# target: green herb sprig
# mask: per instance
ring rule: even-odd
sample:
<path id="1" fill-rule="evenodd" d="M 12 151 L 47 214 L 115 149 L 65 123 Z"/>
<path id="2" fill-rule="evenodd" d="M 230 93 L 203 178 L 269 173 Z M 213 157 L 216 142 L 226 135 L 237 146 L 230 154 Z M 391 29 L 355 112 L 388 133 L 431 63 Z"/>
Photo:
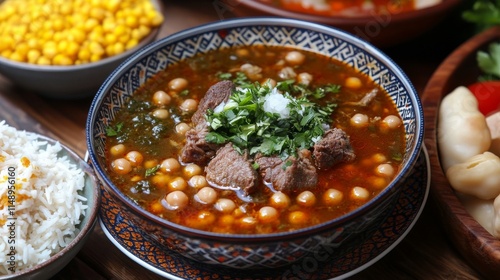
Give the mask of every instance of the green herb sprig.
<path id="1" fill-rule="evenodd" d="M 340 87 L 331 85 L 318 89 L 309 89 L 302 85 L 297 85 L 287 81 L 280 83 L 276 86 L 280 91 L 288 90 L 282 94 L 288 100 L 289 116 L 284 118 L 278 113 L 265 112 L 264 105 L 266 98 L 273 90 L 269 85 L 261 85 L 257 83 L 245 83 L 242 76 L 238 74 L 237 78 L 240 84 L 220 111 L 208 110 L 206 117 L 210 130 L 205 139 L 209 142 L 222 144 L 230 141 L 238 151 L 248 150 L 251 155 L 259 153 L 266 155 L 279 155 L 283 158 L 296 154 L 297 149 L 308 149 L 323 136 L 325 125 L 331 122 L 330 117 L 337 104 L 330 104 L 326 106 L 322 106 L 310 101 L 308 97 L 320 98 L 331 92 L 338 92 Z M 290 90 L 295 94 L 300 93 L 300 97 L 296 98 L 289 94 Z"/>

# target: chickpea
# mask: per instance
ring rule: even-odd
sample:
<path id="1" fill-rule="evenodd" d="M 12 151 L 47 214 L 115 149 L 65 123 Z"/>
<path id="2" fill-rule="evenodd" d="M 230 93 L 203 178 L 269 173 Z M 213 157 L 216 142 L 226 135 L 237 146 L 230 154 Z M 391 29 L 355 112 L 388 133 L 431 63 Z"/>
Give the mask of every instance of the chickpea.
<path id="1" fill-rule="evenodd" d="M 314 194 L 310 191 L 302 191 L 296 198 L 297 205 L 298 204 L 302 206 L 309 207 L 313 206 L 316 202 L 316 198 Z"/>
<path id="2" fill-rule="evenodd" d="M 258 220 L 264 223 L 269 223 L 277 221 L 279 217 L 279 212 L 273 207 L 269 206 L 265 206 L 261 208 L 260 207 L 258 214 Z"/>
<path id="3" fill-rule="evenodd" d="M 250 216 L 246 216 L 237 220 L 238 226 L 244 229 L 251 229 L 255 227 L 257 223 L 257 220 L 254 218 Z"/>
<path id="4" fill-rule="evenodd" d="M 358 113 L 359 114 L 355 114 L 350 120 L 351 125 L 355 126 L 356 127 L 364 127 L 368 125 L 369 119 L 367 115 Z"/>
<path id="5" fill-rule="evenodd" d="M 308 85 L 312 82 L 313 78 L 313 76 L 311 74 L 303 72 L 304 73 L 299 73 L 297 77 L 297 80 L 299 84 Z"/>
<path id="6" fill-rule="evenodd" d="M 167 119 L 169 116 L 169 111 L 163 108 L 161 108 L 153 111 L 152 115 L 156 118 L 161 119 Z"/>
<path id="7" fill-rule="evenodd" d="M 164 208 L 160 201 L 155 201 L 157 202 L 154 202 L 150 205 L 149 209 L 152 213 L 157 214 L 158 214 L 164 211 Z"/>
<path id="8" fill-rule="evenodd" d="M 199 189 L 208 186 L 208 183 L 204 175 L 195 175 L 189 179 L 189 185 L 194 188 Z"/>
<path id="9" fill-rule="evenodd" d="M 178 160 L 174 158 L 168 158 L 163 161 L 160 166 L 160 170 L 167 173 L 172 173 L 176 172 L 180 170 L 181 166 Z"/>
<path id="10" fill-rule="evenodd" d="M 219 198 L 214 205 L 215 209 L 223 213 L 229 213 L 233 212 L 236 207 L 236 205 L 234 201 L 230 199 L 224 198 Z"/>
<path id="11" fill-rule="evenodd" d="M 294 211 L 288 214 L 288 220 L 290 224 L 295 225 L 302 225 L 307 223 L 309 218 L 309 217 L 305 212 L 301 211 Z"/>
<path id="12" fill-rule="evenodd" d="M 165 200 L 164 206 L 169 210 L 180 210 L 187 206 L 189 202 L 189 198 L 188 197 L 184 192 L 180 191 L 173 191 L 166 195 Z"/>
<path id="13" fill-rule="evenodd" d="M 196 111 L 198 105 L 198 101 L 197 101 L 193 99 L 185 99 L 180 106 L 180 109 L 187 112 L 192 112 Z"/>
<path id="14" fill-rule="evenodd" d="M 199 202 L 203 204 L 211 204 L 215 203 L 218 197 L 218 193 L 211 187 L 204 187 L 200 189 L 195 196 L 195 199 Z"/>
<path id="15" fill-rule="evenodd" d="M 273 194 L 270 199 L 270 205 L 274 207 L 280 209 L 288 208 L 291 202 L 290 198 L 285 193 L 281 192 L 277 192 Z"/>
<path id="16" fill-rule="evenodd" d="M 191 127 L 187 124 L 183 122 L 177 124 L 175 128 L 176 133 L 180 134 L 181 135 L 185 135 L 187 131 L 191 129 Z"/>
<path id="17" fill-rule="evenodd" d="M 385 163 L 386 164 L 381 164 L 377 166 L 376 170 L 376 174 L 380 175 L 381 176 L 389 178 L 393 176 L 395 172 L 394 168 L 392 165 Z"/>
<path id="18" fill-rule="evenodd" d="M 173 191 L 174 190 L 179 190 L 181 191 L 186 190 L 188 185 L 184 178 L 180 177 L 176 177 L 169 182 L 169 190 Z"/>
<path id="19" fill-rule="evenodd" d="M 229 227 L 233 225 L 235 221 L 235 217 L 231 216 L 233 215 L 225 214 L 227 215 L 222 215 L 218 220 L 218 225 L 225 227 Z"/>
<path id="20" fill-rule="evenodd" d="M 328 206 L 333 206 L 337 205 L 341 203 L 343 199 L 343 193 L 340 191 L 336 189 L 331 188 L 327 190 L 326 190 L 322 197 L 323 199 L 323 203 Z"/>
<path id="21" fill-rule="evenodd" d="M 215 222 L 216 218 L 215 214 L 205 210 L 200 210 L 202 211 L 198 212 L 196 216 L 187 220 L 186 222 L 187 226 L 194 228 L 201 229 L 205 228 L 209 226 Z"/>
<path id="22" fill-rule="evenodd" d="M 148 160 L 144 162 L 144 168 L 149 169 L 157 166 L 158 165 L 158 161 L 155 159 L 150 159 L 152 160 Z"/>
<path id="23" fill-rule="evenodd" d="M 291 51 L 286 54 L 285 59 L 286 62 L 291 65 L 298 65 L 302 64 L 305 60 L 305 55 L 298 51 Z"/>
<path id="24" fill-rule="evenodd" d="M 390 116 L 386 116 L 382 121 L 388 128 L 392 129 L 400 127 L 402 124 L 402 123 L 401 119 L 397 116 L 393 115 L 388 115 Z"/>
<path id="25" fill-rule="evenodd" d="M 390 180 L 389 180 L 386 178 L 379 177 L 375 176 L 369 178 L 369 182 L 370 182 L 372 186 L 378 189 L 382 189 L 386 187 L 388 184 Z"/>
<path id="26" fill-rule="evenodd" d="M 126 159 L 130 162 L 132 166 L 140 166 L 142 163 L 144 159 L 143 155 L 140 152 L 136 151 L 129 151 L 125 156 Z"/>
<path id="27" fill-rule="evenodd" d="M 158 106 L 164 106 L 170 104 L 172 98 L 171 97 L 169 94 L 161 90 L 160 90 L 158 91 L 157 91 L 153 94 L 152 99 L 153 103 L 157 105 Z"/>
<path id="28" fill-rule="evenodd" d="M 123 158 L 119 158 L 117 159 L 116 159 L 111 163 L 113 171 L 118 174 L 123 175 L 127 174 L 132 171 L 132 165 L 127 159 Z"/>
<path id="29" fill-rule="evenodd" d="M 262 84 L 263 86 L 267 86 L 266 85 L 270 88 L 274 88 L 277 84 L 276 80 L 270 78 L 268 79 L 264 82 Z"/>
<path id="30" fill-rule="evenodd" d="M 349 77 L 345 79 L 344 86 L 351 89 L 357 89 L 361 88 L 362 84 L 362 82 L 359 78 L 355 77 Z"/>
<path id="31" fill-rule="evenodd" d="M 126 148 L 124 144 L 119 144 L 115 145 L 110 148 L 110 152 L 113 157 L 120 157 L 124 155 L 126 151 Z"/>
<path id="32" fill-rule="evenodd" d="M 241 48 L 236 50 L 236 55 L 239 57 L 245 57 L 249 56 L 250 53 L 248 49 L 244 48 Z"/>
<path id="33" fill-rule="evenodd" d="M 151 177 L 151 183 L 158 188 L 163 189 L 167 187 L 170 183 L 170 176 L 163 174 L 156 174 Z"/>
<path id="34" fill-rule="evenodd" d="M 387 161 L 387 157 L 381 153 L 377 153 L 372 156 L 373 162 L 378 163 L 382 163 Z"/>
<path id="35" fill-rule="evenodd" d="M 186 79 L 182 78 L 175 78 L 168 82 L 168 88 L 171 90 L 179 92 L 187 88 L 188 84 L 188 82 Z"/>
<path id="36" fill-rule="evenodd" d="M 199 165 L 193 163 L 189 163 L 191 164 L 186 165 L 183 170 L 185 175 L 189 177 L 193 177 L 193 176 L 202 174 L 203 170 L 202 169 Z"/>
<path id="37" fill-rule="evenodd" d="M 369 191 L 365 188 L 357 186 L 353 188 L 351 192 L 351 198 L 358 201 L 363 201 L 367 200 L 370 196 L 370 195 Z"/>

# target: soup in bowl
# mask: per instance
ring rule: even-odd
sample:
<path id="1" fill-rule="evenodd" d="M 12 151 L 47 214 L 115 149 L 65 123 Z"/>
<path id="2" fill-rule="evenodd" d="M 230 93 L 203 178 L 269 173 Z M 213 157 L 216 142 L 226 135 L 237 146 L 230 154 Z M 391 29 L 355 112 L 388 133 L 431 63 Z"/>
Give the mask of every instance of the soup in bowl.
<path id="1" fill-rule="evenodd" d="M 150 241 L 168 250 L 201 262 L 239 268 L 279 267 L 294 262 L 326 245 L 335 248 L 339 254 L 348 247 L 360 242 L 383 221 L 421 151 L 423 122 L 419 98 L 406 76 L 389 58 L 372 46 L 348 34 L 333 28 L 301 21 L 270 18 L 249 18 L 218 22 L 187 30 L 162 39 L 137 53 L 114 72 L 101 87 L 91 106 L 87 126 L 87 137 L 90 159 L 102 183 L 103 189 Z"/>

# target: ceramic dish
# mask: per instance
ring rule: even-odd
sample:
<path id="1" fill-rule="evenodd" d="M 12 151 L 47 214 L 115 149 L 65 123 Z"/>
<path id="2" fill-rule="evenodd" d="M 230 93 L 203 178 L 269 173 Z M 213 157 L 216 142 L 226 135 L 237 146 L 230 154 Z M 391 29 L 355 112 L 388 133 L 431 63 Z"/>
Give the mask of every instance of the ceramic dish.
<path id="1" fill-rule="evenodd" d="M 421 150 L 423 137 L 423 111 L 419 97 L 408 78 L 392 60 L 373 46 L 343 31 L 326 26 L 298 20 L 275 18 L 240 18 L 231 20 L 210 23 L 177 33 L 155 42 L 134 55 L 113 72 L 100 89 L 91 106 L 87 122 L 87 146 L 92 164 L 102 184 L 120 206 L 123 215 L 134 221 L 148 239 L 169 250 L 174 250 L 195 260 L 208 264 L 252 268 L 274 268 L 298 261 L 307 254 L 326 244 L 334 243 L 338 246 L 349 241 L 362 242 L 366 236 L 376 229 L 392 208 L 401 185 L 410 173 Z M 147 211 L 132 200 L 111 180 L 106 155 L 106 130 L 122 108 L 126 107 L 135 91 L 155 74 L 165 70 L 171 63 L 216 49 L 222 48 L 255 45 L 280 46 L 293 45 L 296 50 L 312 51 L 339 60 L 365 74 L 384 89 L 395 104 L 405 130 L 405 151 L 398 171 L 386 187 L 378 194 L 361 206 L 339 217 L 307 227 L 289 231 L 257 234 L 219 233 L 192 228 L 169 221 Z M 252 255 L 247 258 L 234 258 L 235 255 Z"/>
<path id="2" fill-rule="evenodd" d="M 84 217 L 76 227 L 80 231 L 70 243 L 60 251 L 52 256 L 46 261 L 27 269 L 19 271 L 13 274 L 5 275 L 0 275 L 0 280 L 15 279 L 36 279 L 38 280 L 49 279 L 67 265 L 77 254 L 85 244 L 93 230 L 97 222 L 98 211 L 101 198 L 98 184 L 93 171 L 88 164 L 84 161 L 74 152 L 67 147 L 61 144 L 62 149 L 57 154 L 58 157 L 67 157 L 71 163 L 77 165 L 85 174 L 85 187 L 79 194 L 87 199 L 86 205 L 88 206 Z M 31 133 L 36 136 L 36 140 L 40 142 L 45 142 L 50 145 L 56 145 L 56 141 L 45 136 Z M 42 149 L 47 145 L 39 147 Z"/>
<path id="3" fill-rule="evenodd" d="M 270 15 L 283 17 L 300 19 L 329 25 L 343 29 L 380 47 L 385 47 L 395 45 L 409 40 L 415 38 L 429 30 L 443 20 L 461 1 L 457 0 L 443 0 L 438 4 L 418 10 L 407 12 L 388 15 L 348 16 L 323 16 L 289 11 L 272 5 L 263 3 L 265 1 L 255 1 L 239 0 L 231 7 L 238 16 L 243 16 Z"/>
<path id="4" fill-rule="evenodd" d="M 325 279 L 349 277 L 359 272 L 373 264 L 388 253 L 402 241 L 418 219 L 426 202 L 430 184 L 429 161 L 427 152 L 424 148 L 416 164 L 415 168 L 405 183 L 396 203 L 382 225 L 358 247 L 352 248 L 345 246 L 335 249 L 346 251 L 340 258 L 328 253 L 327 247 L 323 252 L 311 254 L 295 264 L 279 269 L 252 271 L 252 279 L 287 279 L 300 276 L 300 279 Z M 131 221 L 121 215 L 118 205 L 102 187 L 102 208 L 100 214 L 101 227 L 111 242 L 130 258 L 147 269 L 159 275 L 172 279 L 248 279 L 249 271 L 245 270 L 230 269 L 217 266 L 205 265 L 186 258 L 173 251 L 165 251 L 144 239 Z"/>
<path id="5" fill-rule="evenodd" d="M 435 199 L 440 210 L 440 215 L 448 235 L 456 247 L 468 262 L 484 275 L 493 278 L 500 276 L 500 241 L 487 232 L 475 219 L 468 214 L 448 182 L 442 169 L 438 155 L 437 138 L 437 121 L 440 103 L 443 97 L 459 86 L 465 86 L 476 81 L 479 74 L 476 59 L 476 51 L 481 50 L 486 50 L 489 43 L 500 40 L 500 28 L 496 27 L 475 36 L 460 46 L 444 60 L 431 77 L 423 93 L 423 101 L 425 113 L 425 143 L 428 148 L 432 171 L 431 190 L 431 196 Z"/>

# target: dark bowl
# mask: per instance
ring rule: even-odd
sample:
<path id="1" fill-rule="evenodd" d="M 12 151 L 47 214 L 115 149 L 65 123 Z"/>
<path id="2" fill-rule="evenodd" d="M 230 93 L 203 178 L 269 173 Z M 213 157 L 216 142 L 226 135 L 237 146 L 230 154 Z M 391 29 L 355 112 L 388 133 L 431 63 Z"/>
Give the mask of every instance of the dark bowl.
<path id="1" fill-rule="evenodd" d="M 342 15 L 330 16 L 326 16 L 295 12 L 258 1 L 238 0 L 231 7 L 235 14 L 239 16 L 277 16 L 297 19 L 329 25 L 342 29 L 371 43 L 379 47 L 384 47 L 393 46 L 408 41 L 417 37 L 428 31 L 433 27 L 440 23 L 452 10 L 462 2 L 458 0 L 443 0 L 435 5 L 412 11 L 389 14 L 374 14 L 359 16 Z"/>
<path id="2" fill-rule="evenodd" d="M 440 160 L 437 140 L 439 107 L 443 98 L 459 86 L 466 86 L 476 82 L 481 72 L 477 64 L 476 55 L 478 50 L 487 51 L 490 43 L 500 41 L 500 27 L 494 27 L 475 36 L 466 41 L 455 50 L 444 60 L 433 74 L 424 90 L 422 100 L 425 110 L 425 120 L 426 124 L 425 135 L 425 144 L 429 152 L 432 173 L 431 182 L 431 196 L 437 203 L 441 219 L 448 235 L 460 253 L 481 273 L 491 279 L 496 279 L 500 273 L 500 240 L 493 236 L 470 215 L 461 200 L 448 181 L 442 167 Z"/>
<path id="3" fill-rule="evenodd" d="M 159 246 L 200 262 L 238 268 L 266 268 L 287 265 L 327 246 L 336 254 L 341 254 L 340 245 L 358 246 L 371 231 L 376 229 L 395 203 L 395 199 L 405 178 L 412 169 L 421 150 L 423 135 L 423 113 L 419 98 L 408 78 L 394 62 L 375 47 L 349 34 L 331 27 L 298 20 L 274 18 L 246 18 L 216 22 L 190 29 L 164 38 L 135 54 L 112 73 L 100 89 L 92 103 L 87 121 L 86 132 L 90 159 L 103 186 L 103 190 L 118 204 L 123 213 L 143 231 L 144 236 Z M 401 170 L 387 188 L 365 205 L 348 214 L 322 224 L 290 232 L 257 235 L 219 234 L 188 228 L 165 220 L 144 210 L 125 196 L 111 180 L 107 172 L 105 154 L 106 127 L 114 118 L 116 114 L 127 102 L 136 89 L 149 78 L 181 59 L 219 48 L 244 45 L 288 45 L 292 43 L 297 48 L 323 54 L 344 62 L 369 76 L 386 90 L 397 106 L 406 130 L 406 151 Z M 238 258 L 230 257 L 238 255 L 247 257 Z"/>

